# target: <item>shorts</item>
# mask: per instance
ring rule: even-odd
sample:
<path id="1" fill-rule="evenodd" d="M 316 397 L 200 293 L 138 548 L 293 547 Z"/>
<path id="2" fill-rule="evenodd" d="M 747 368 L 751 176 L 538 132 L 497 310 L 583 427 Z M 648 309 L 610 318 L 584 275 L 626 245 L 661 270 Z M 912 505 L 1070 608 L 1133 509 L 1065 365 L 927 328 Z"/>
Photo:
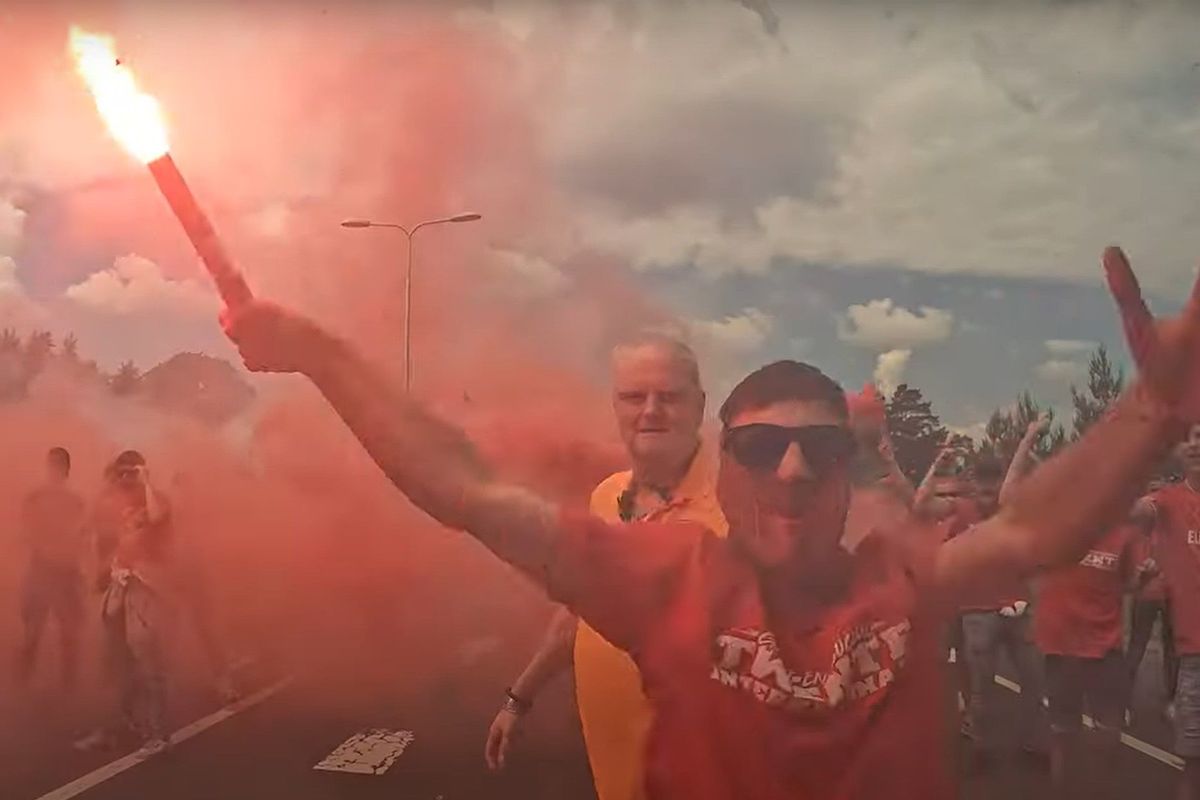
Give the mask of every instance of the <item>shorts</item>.
<path id="1" fill-rule="evenodd" d="M 1091 658 L 1050 654 L 1045 655 L 1045 670 L 1051 730 L 1055 733 L 1071 733 L 1080 731 L 1085 708 L 1099 730 L 1118 730 L 1122 727 L 1127 681 L 1127 673 L 1124 659 L 1120 651 L 1114 649 L 1101 658 Z"/>
<path id="2" fill-rule="evenodd" d="M 1191 654 L 1180 656 L 1178 679 L 1175 697 L 1175 751 L 1178 756 L 1187 759 L 1200 758 L 1200 655 Z"/>
<path id="3" fill-rule="evenodd" d="M 22 593 L 22 616 L 26 626 L 38 626 L 45 622 L 48 615 L 54 614 L 63 625 L 76 625 L 81 622 L 83 613 L 82 577 L 77 567 L 35 561 L 29 567 Z"/>

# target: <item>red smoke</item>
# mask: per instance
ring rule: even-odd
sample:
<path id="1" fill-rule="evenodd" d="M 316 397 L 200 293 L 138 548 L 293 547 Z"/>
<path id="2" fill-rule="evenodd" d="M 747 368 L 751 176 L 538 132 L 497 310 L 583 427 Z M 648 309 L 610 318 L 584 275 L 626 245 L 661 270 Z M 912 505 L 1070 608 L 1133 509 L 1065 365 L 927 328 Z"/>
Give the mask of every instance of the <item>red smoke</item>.
<path id="1" fill-rule="evenodd" d="M 524 278 L 506 272 L 492 246 L 512 249 L 566 223 L 542 158 L 536 102 L 499 34 L 453 23 L 445 16 L 364 4 L 326 15 L 313 8 L 183 6 L 113 15 L 21 10 L 16 21 L 32 34 L 24 48 L 2 54 L 6 74 L 42 75 L 64 98 L 61 122 L 36 150 L 57 152 L 62 187 L 77 168 L 86 190 L 56 194 L 52 235 L 33 204 L 19 261 L 26 280 L 60 288 L 130 251 L 154 259 L 168 276 L 203 279 L 185 239 L 141 168 L 109 141 L 64 53 L 69 21 L 109 31 L 127 51 L 141 82 L 167 109 L 174 156 L 257 293 L 297 306 L 400 372 L 404 240 L 385 231 L 346 231 L 337 222 L 359 216 L 407 222 L 464 211 L 482 212 L 483 222 L 426 229 L 417 239 L 414 389 L 440 412 L 469 428 L 503 473 L 567 502 L 583 503 L 594 484 L 621 465 L 604 379 L 606 350 L 621 330 L 662 317 L 644 298 L 619 283 L 620 269 L 596 257 L 560 265 L 576 285 L 543 298 L 509 290 Z M 530 650 L 551 608 L 540 595 L 468 537 L 439 529 L 395 491 L 312 388 L 299 379 L 267 378 L 244 441 L 122 401 L 75 389 L 59 393 L 54 405 L 32 401 L 0 406 L 7 458 L 0 470 L 0 513 L 9 514 L 38 476 L 45 448 L 63 444 L 75 454 L 77 486 L 93 497 L 102 466 L 121 448 L 137 445 L 149 458 L 152 477 L 173 499 L 179 549 L 233 653 L 254 656 L 329 689 L 327 702 L 361 693 L 419 691 L 459 676 L 490 698 L 512 677 L 506 672 Z M 14 603 L 21 556 L 11 551 L 3 559 L 0 607 Z M 195 639 L 183 631 L 184 675 L 196 684 L 208 679 Z M 287 209 L 283 235 L 263 235 L 256 215 L 271 204 Z M 6 81 L 1 125 L 22 126 L 19 91 Z M 1 615 L 0 641 L 15 643 L 14 615 Z M 20 197 L 46 192 L 34 177 L 16 186 Z M 104 159 L 101 169 L 75 151 Z"/>

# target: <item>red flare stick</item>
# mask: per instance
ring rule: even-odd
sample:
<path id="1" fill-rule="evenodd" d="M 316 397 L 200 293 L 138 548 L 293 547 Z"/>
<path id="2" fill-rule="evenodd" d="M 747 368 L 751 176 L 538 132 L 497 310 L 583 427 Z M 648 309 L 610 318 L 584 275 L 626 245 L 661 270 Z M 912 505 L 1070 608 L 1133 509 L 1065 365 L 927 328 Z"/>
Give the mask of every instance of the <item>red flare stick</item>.
<path id="1" fill-rule="evenodd" d="M 214 281 L 218 291 L 227 307 L 232 309 L 246 304 L 254 298 L 245 279 L 229 258 L 206 215 L 200 207 L 169 153 L 148 163 L 148 167 L 158 186 Z"/>

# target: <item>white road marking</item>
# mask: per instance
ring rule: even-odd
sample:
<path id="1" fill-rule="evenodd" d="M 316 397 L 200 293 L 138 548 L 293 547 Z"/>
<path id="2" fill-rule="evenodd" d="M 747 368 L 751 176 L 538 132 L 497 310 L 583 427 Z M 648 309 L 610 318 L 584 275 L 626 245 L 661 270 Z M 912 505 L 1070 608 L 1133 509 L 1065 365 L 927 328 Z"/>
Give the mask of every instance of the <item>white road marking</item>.
<path id="1" fill-rule="evenodd" d="M 1177 770 L 1182 770 L 1184 763 L 1181 758 L 1126 733 L 1122 731 L 1121 742 L 1132 749 L 1157 760 Z M 1021 687 L 1016 683 L 1000 675 L 995 675 L 995 683 L 1015 693 L 1021 693 Z M 1095 722 L 1089 715 L 1083 715 L 1083 723 L 1090 728 L 1095 728 Z"/>
<path id="2" fill-rule="evenodd" d="M 313 768 L 317 770 L 377 775 L 385 773 L 414 740 L 412 731 L 399 731 L 384 729 L 369 729 L 353 735 L 339 746 Z"/>
<path id="3" fill-rule="evenodd" d="M 172 734 L 170 738 L 173 747 L 232 717 L 237 714 L 261 703 L 287 686 L 292 678 L 284 678 L 278 682 L 187 725 Z M 115 776 L 130 769 L 146 760 L 146 757 L 135 752 L 104 765 L 70 782 L 41 796 L 36 800 L 70 800 Z"/>

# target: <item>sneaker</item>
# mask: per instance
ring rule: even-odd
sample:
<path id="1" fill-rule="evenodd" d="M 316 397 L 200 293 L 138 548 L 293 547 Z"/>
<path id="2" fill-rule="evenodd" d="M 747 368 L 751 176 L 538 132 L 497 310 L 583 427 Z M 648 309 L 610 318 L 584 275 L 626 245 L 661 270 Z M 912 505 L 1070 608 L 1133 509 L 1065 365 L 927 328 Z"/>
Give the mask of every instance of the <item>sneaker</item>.
<path id="1" fill-rule="evenodd" d="M 224 705 L 231 705 L 241 700 L 243 695 L 239 688 L 232 672 L 226 671 L 217 679 L 217 690 L 221 700 Z"/>
<path id="2" fill-rule="evenodd" d="M 1039 768 L 1044 770 L 1048 770 L 1050 766 L 1050 754 L 1047 747 L 1034 743 L 1025 743 L 1020 748 L 1020 754 Z"/>
<path id="3" fill-rule="evenodd" d="M 151 758 L 166 752 L 171 748 L 168 739 L 156 737 L 146 741 L 136 754 L 139 758 Z"/>
<path id="4" fill-rule="evenodd" d="M 971 741 L 975 741 L 977 737 L 970 717 L 963 715 L 960 725 L 960 732 L 962 736 Z"/>

